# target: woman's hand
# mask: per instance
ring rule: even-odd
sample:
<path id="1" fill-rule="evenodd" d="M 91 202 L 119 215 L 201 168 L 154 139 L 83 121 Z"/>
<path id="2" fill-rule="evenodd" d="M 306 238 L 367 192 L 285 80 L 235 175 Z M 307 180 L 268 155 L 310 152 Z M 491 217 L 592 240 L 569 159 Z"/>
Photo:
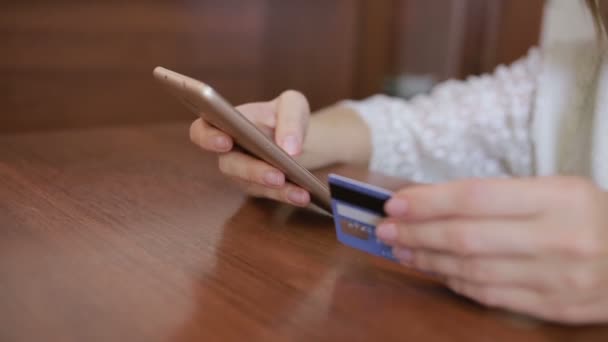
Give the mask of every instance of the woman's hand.
<path id="1" fill-rule="evenodd" d="M 445 279 L 448 286 L 456 292 L 487 305 L 517 311 L 548 320 L 574 324 L 608 322 L 608 195 L 589 182 L 577 178 L 554 177 L 550 178 L 462 181 L 437 185 L 412 186 L 399 191 L 385 206 L 389 218 L 378 227 L 377 233 L 380 239 L 394 247 L 394 254 L 403 264 L 436 274 Z"/>
<path id="2" fill-rule="evenodd" d="M 310 200 L 310 196 L 308 192 L 292 184 L 287 183 L 283 173 L 267 163 L 242 152 L 233 149 L 234 145 L 233 139 L 225 133 L 213 127 L 202 119 L 198 119 L 191 125 L 190 132 L 191 141 L 209 152 L 219 153 L 219 168 L 221 172 L 238 182 L 249 194 L 259 197 L 264 197 L 290 203 L 299 206 L 307 206 Z M 237 109 L 263 131 L 274 136 L 275 142 L 291 155 L 296 156 L 301 154 L 310 116 L 310 110 L 306 98 L 300 93 L 293 91 L 286 91 L 273 101 L 267 102 L 251 103 L 239 106 Z"/>
<path id="3" fill-rule="evenodd" d="M 244 104 L 236 108 L 263 131 L 274 137 L 275 142 L 307 169 L 311 169 L 325 166 L 336 162 L 365 163 L 369 157 L 371 144 L 367 128 L 357 114 L 347 108 L 336 106 L 328 108 L 311 117 L 308 101 L 301 93 L 290 90 L 283 93 L 273 101 Z M 234 149 L 234 140 L 225 133 L 213 127 L 203 120 L 198 118 L 191 126 L 190 131 L 191 141 L 205 150 L 219 154 L 219 170 L 239 184 L 249 194 L 256 197 L 264 197 L 302 207 L 307 206 L 310 201 L 310 194 L 305 190 L 286 181 L 285 175 L 279 170 L 265 162 Z M 348 139 L 335 139 L 344 136 L 356 135 L 359 139 L 353 142 Z"/>

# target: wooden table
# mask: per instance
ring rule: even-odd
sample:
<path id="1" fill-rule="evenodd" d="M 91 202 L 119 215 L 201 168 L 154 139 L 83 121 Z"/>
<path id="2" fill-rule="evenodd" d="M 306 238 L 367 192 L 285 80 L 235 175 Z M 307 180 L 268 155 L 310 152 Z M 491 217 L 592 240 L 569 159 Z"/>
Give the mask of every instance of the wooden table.
<path id="1" fill-rule="evenodd" d="M 0 341 L 263 341 L 286 340 L 309 341 L 491 341 L 608 340 L 608 328 L 601 327 L 570 328 L 540 323 L 481 307 L 454 295 L 442 287 L 393 264 L 346 247 L 336 241 L 331 219 L 314 213 L 260 200 L 247 199 L 217 172 L 214 158 L 199 151 L 187 141 L 187 122 L 140 127 L 126 127 L 0 136 Z M 341 171 L 387 187 L 385 179 L 345 167 Z"/>

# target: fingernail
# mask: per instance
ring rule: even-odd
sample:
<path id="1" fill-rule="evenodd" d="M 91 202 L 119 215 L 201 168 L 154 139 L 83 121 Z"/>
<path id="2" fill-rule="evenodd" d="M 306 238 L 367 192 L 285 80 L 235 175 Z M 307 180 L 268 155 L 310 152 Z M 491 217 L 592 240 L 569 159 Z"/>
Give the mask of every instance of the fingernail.
<path id="1" fill-rule="evenodd" d="M 385 223 L 377 227 L 376 235 L 383 241 L 386 242 L 394 241 L 396 238 L 398 233 L 397 232 L 397 228 L 395 224 L 391 223 Z"/>
<path id="2" fill-rule="evenodd" d="M 297 189 L 292 189 L 288 191 L 288 199 L 293 203 L 303 205 L 307 204 L 309 200 L 309 196 L 308 193 L 303 190 Z"/>
<path id="3" fill-rule="evenodd" d="M 412 261 L 413 257 L 413 253 L 409 249 L 403 248 L 393 248 L 392 252 L 394 257 L 400 261 L 404 263 L 409 263 Z"/>
<path id="4" fill-rule="evenodd" d="M 295 155 L 299 152 L 300 144 L 299 139 L 295 136 L 291 135 L 284 138 L 283 143 L 283 148 L 287 153 L 291 155 Z"/>
<path id="5" fill-rule="evenodd" d="M 264 175 L 264 182 L 269 185 L 274 186 L 278 186 L 283 185 L 284 181 L 283 173 L 282 175 L 281 173 L 274 171 L 269 171 L 271 172 L 266 172 Z"/>
<path id="6" fill-rule="evenodd" d="M 225 150 L 229 148 L 230 147 L 230 143 L 226 137 L 220 136 L 216 136 L 214 139 L 214 145 L 217 149 L 221 150 Z"/>
<path id="7" fill-rule="evenodd" d="M 390 216 L 403 216 L 407 213 L 408 207 L 408 203 L 404 199 L 395 197 L 391 199 L 386 203 L 385 208 L 386 213 Z"/>

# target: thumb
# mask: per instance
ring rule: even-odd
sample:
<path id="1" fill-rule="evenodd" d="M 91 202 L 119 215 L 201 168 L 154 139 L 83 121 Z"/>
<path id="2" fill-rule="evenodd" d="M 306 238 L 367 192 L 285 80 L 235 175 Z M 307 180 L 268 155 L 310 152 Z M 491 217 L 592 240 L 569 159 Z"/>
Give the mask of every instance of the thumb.
<path id="1" fill-rule="evenodd" d="M 275 132 L 275 139 L 277 144 L 281 147 L 289 154 L 293 156 L 301 153 L 310 115 L 310 110 L 308 102 L 304 95 L 297 91 L 289 90 L 282 93 L 277 100 L 277 122 Z"/>

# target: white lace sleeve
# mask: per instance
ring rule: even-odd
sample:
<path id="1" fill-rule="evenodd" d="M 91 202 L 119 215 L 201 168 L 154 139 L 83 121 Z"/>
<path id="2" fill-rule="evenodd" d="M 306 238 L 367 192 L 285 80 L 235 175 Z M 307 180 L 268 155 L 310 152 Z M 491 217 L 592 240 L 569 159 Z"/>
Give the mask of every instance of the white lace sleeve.
<path id="1" fill-rule="evenodd" d="M 372 170 L 421 182 L 433 182 L 472 177 L 526 176 L 532 174 L 532 145 L 530 131 L 531 115 L 541 63 L 540 53 L 533 49 L 527 56 L 508 67 L 500 66 L 493 74 L 470 78 L 465 81 L 448 81 L 436 87 L 429 95 L 419 96 L 410 101 L 378 95 L 362 101 L 346 101 L 346 105 L 356 110 L 371 128 L 373 147 L 371 166 Z"/>

